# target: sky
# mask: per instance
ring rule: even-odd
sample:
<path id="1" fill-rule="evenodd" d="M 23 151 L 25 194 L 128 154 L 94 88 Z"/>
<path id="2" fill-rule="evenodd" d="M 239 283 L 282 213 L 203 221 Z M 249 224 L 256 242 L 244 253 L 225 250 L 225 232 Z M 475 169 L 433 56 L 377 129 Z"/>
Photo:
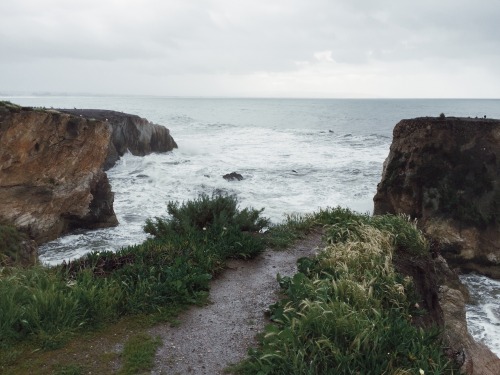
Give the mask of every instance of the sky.
<path id="1" fill-rule="evenodd" d="M 181 96 L 371 98 L 500 98 L 500 0 L 178 0 L 0 0 L 0 93 L 46 93 Z"/>

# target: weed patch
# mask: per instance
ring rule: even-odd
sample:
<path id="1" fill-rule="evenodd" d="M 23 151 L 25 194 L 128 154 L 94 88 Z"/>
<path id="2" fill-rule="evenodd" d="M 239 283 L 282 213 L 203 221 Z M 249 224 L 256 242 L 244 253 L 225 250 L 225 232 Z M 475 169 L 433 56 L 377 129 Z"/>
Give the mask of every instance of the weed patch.
<path id="1" fill-rule="evenodd" d="M 21 254 L 22 242 L 28 238 L 12 226 L 7 224 L 0 224 L 0 266 L 7 266 L 21 264 L 22 260 Z"/>
<path id="2" fill-rule="evenodd" d="M 161 341 L 159 337 L 154 338 L 145 334 L 139 334 L 132 337 L 125 343 L 122 355 L 123 368 L 119 372 L 120 375 L 130 375 L 147 372 L 152 368 L 156 351 L 161 344 Z"/>
<path id="3" fill-rule="evenodd" d="M 68 365 L 65 365 L 57 366 L 53 373 L 53 375 L 83 375 L 86 373 L 84 367 L 81 366 L 76 364 L 72 364 Z"/>

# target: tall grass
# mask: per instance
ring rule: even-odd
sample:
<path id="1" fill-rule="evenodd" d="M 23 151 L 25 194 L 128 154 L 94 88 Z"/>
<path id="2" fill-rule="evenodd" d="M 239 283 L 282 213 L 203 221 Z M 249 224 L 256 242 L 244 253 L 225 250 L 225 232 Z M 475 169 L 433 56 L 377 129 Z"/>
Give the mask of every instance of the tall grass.
<path id="1" fill-rule="evenodd" d="M 209 281 L 213 275 L 221 270 L 229 257 L 253 257 L 265 248 L 264 240 L 255 234 L 269 222 L 260 217 L 261 211 L 250 209 L 238 210 L 236 197 L 217 195 L 212 197 L 202 196 L 197 200 L 180 205 L 173 203 L 168 204 L 169 217 L 147 221 L 146 229 L 153 236 L 141 245 L 127 247 L 117 252 L 93 252 L 78 260 L 53 268 L 35 267 L 30 269 L 10 268 L 0 269 L 0 348 L 8 348 L 15 343 L 27 339 L 34 339 L 36 344 L 49 349 L 60 346 L 70 337 L 78 331 L 95 328 L 129 314 L 148 313 L 165 314 L 184 305 L 198 303 L 206 299 Z"/>
<path id="2" fill-rule="evenodd" d="M 27 239 L 26 235 L 25 235 L 20 232 L 14 227 L 10 225 L 6 224 L 0 223 L 0 266 L 21 265 L 23 262 L 20 252 L 21 252 L 22 242 Z"/>
<path id="3" fill-rule="evenodd" d="M 267 236 L 267 241 L 270 247 L 282 248 L 289 246 L 292 242 L 317 228 L 321 228 L 325 233 L 328 243 L 344 242 L 357 236 L 357 231 L 361 228 L 360 224 L 365 224 L 381 230 L 389 231 L 392 235 L 391 240 L 398 251 L 408 252 L 414 255 L 427 256 L 429 249 L 426 239 L 418 229 L 415 221 L 404 215 L 394 215 L 372 216 L 365 214 L 360 214 L 343 207 L 321 209 L 317 212 L 304 215 L 289 215 L 282 224 L 273 226 Z"/>
<path id="4" fill-rule="evenodd" d="M 401 276 L 393 269 L 392 258 L 394 251 L 406 251 L 423 256 L 427 253 L 427 245 L 414 225 L 405 218 L 393 216 L 371 218 L 364 215 L 357 215 L 345 209 L 333 209 L 320 212 L 315 217 L 316 224 L 323 224 L 328 244 L 316 258 L 300 258 L 298 264 L 299 272 L 292 277 L 277 277 L 285 297 L 271 307 L 271 317 L 273 324 L 266 327 L 260 338 L 260 345 L 250 350 L 248 358 L 229 371 L 240 374 L 419 374 L 421 370 L 426 374 L 446 374 L 454 371 L 441 351 L 438 328 L 421 329 L 412 324 L 412 316 L 421 313 L 415 306 L 412 280 Z"/>

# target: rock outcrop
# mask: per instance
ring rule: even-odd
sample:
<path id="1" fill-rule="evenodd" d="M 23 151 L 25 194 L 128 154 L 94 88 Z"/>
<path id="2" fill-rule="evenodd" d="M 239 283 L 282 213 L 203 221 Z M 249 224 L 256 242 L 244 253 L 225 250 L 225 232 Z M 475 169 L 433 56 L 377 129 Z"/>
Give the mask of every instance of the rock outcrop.
<path id="1" fill-rule="evenodd" d="M 444 339 L 448 345 L 447 354 L 461 366 L 461 374 L 500 374 L 500 360 L 484 345 L 475 341 L 468 332 L 465 314 L 465 304 L 469 293 L 460 282 L 456 271 L 477 271 L 489 276 L 499 277 L 500 241 L 500 166 L 500 120 L 450 118 L 441 117 L 403 120 L 394 127 L 393 141 L 374 200 L 374 214 L 407 214 L 416 219 L 430 241 L 434 260 L 432 268 L 410 261 L 395 260 L 398 270 L 413 277 L 416 282 L 417 290 L 425 297 L 424 306 L 430 313 L 434 323 L 444 327 Z M 456 270 L 450 269 L 442 254 Z"/>
<path id="2" fill-rule="evenodd" d="M 111 167 L 121 155 L 128 150 L 137 155 L 170 150 L 176 145 L 166 128 L 153 124 L 136 116 L 111 111 L 95 110 L 69 110 L 65 112 L 21 107 L 5 102 L 0 102 L 0 221 L 10 223 L 27 234 L 38 243 L 45 242 L 78 228 L 94 229 L 118 225 L 113 208 L 114 197 L 105 170 Z"/>
<path id="3" fill-rule="evenodd" d="M 0 217 L 25 232 L 39 243 L 53 239 L 76 228 L 98 228 L 117 225 L 117 220 L 113 210 L 113 194 L 106 175 L 102 168 L 107 156 L 111 133 L 111 126 L 105 123 L 51 111 L 17 107 L 3 104 L 0 108 L 0 198 Z"/>
<path id="4" fill-rule="evenodd" d="M 447 355 L 459 365 L 462 374 L 473 375 L 493 375 L 500 374 L 500 359 L 487 347 L 483 344 L 475 341 L 468 331 L 466 321 L 465 306 L 468 294 L 464 289 L 457 276 L 448 266 L 444 258 L 439 256 L 434 260 L 436 273 L 439 277 L 439 304 L 443 313 L 443 317 L 444 323 L 443 328 L 443 337 L 448 346 L 446 350 Z"/>
<path id="5" fill-rule="evenodd" d="M 37 262 L 37 247 L 35 242 L 27 238 L 25 234 L 21 233 L 15 228 L 13 226 L 0 223 L 0 267 L 18 266 L 25 267 L 29 267 L 34 266 Z"/>
<path id="6" fill-rule="evenodd" d="M 419 224 L 426 234 L 439 240 L 441 253 L 453 267 L 457 267 L 464 271 L 475 271 L 494 278 L 500 278 L 500 121 L 487 119 L 451 118 L 419 118 L 411 120 L 403 120 L 396 125 L 393 134 L 393 141 L 374 200 L 374 214 L 395 213 L 404 213 L 418 219 Z"/>
<path id="7" fill-rule="evenodd" d="M 457 273 L 450 269 L 445 259 L 439 255 L 435 255 L 433 259 L 423 257 L 419 258 L 403 252 L 395 252 L 393 260 L 395 267 L 400 274 L 411 277 L 414 281 L 415 291 L 420 298 L 419 306 L 429 312 L 420 316 L 415 316 L 411 319 L 415 325 L 425 328 L 435 326 L 443 327 L 443 338 L 446 344 L 445 353 L 449 359 L 457 364 L 462 374 L 468 374 L 495 375 L 500 373 L 500 359 L 487 347 L 481 343 L 477 343 L 468 331 L 465 312 L 465 304 L 469 294 L 465 286 L 461 283 Z"/>
<path id="8" fill-rule="evenodd" d="M 177 144 L 171 136 L 169 130 L 163 126 L 152 123 L 145 119 L 138 116 L 110 110 L 82 109 L 59 109 L 59 111 L 77 116 L 101 121 L 110 123 L 112 127 L 112 134 L 107 157 L 104 166 L 104 170 L 111 168 L 122 155 L 128 151 L 134 155 L 141 156 L 156 152 L 166 152 L 178 147 Z"/>

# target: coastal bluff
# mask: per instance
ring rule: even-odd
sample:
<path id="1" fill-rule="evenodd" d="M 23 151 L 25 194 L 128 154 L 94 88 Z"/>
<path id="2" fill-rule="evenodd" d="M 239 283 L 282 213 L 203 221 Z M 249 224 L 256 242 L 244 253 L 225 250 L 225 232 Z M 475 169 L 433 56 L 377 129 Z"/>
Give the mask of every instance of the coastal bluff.
<path id="1" fill-rule="evenodd" d="M 493 278 L 500 278 L 500 120 L 446 117 L 442 116 L 437 118 L 427 117 L 401 121 L 394 127 L 392 143 L 374 199 L 374 214 L 406 214 L 417 220 L 420 227 L 434 242 L 434 250 L 439 251 L 452 267 L 464 272 L 474 271 Z"/>
<path id="2" fill-rule="evenodd" d="M 7 102 L 0 102 L 0 208 L 0 222 L 10 223 L 27 234 L 38 243 L 46 242 L 76 229 L 94 229 L 118 225 L 113 207 L 114 195 L 105 172 L 128 150 L 135 155 L 144 155 L 154 152 L 170 151 L 177 146 L 167 129 L 136 116 L 114 111 L 96 110 L 58 110 L 23 107 Z"/>
<path id="3" fill-rule="evenodd" d="M 107 156 L 103 166 L 104 170 L 111 168 L 127 151 L 136 156 L 143 156 L 152 153 L 158 153 L 170 151 L 178 147 L 175 141 L 166 127 L 152 123 L 146 119 L 135 115 L 110 110 L 90 109 L 57 109 L 61 112 L 76 116 L 109 123 L 112 130 Z"/>
<path id="4" fill-rule="evenodd" d="M 461 374 L 500 374 L 500 360 L 485 345 L 475 342 L 468 332 L 465 311 L 465 304 L 468 298 L 468 292 L 458 279 L 457 272 L 475 272 L 498 279 L 500 274 L 500 120 L 446 117 L 442 115 L 437 118 L 430 117 L 402 120 L 395 126 L 389 154 L 384 164 L 381 181 L 378 185 L 374 201 L 374 214 L 405 214 L 416 220 L 429 241 L 434 260 L 427 273 L 436 275 L 437 302 L 442 313 L 443 336 L 448 346 L 447 353 L 461 365 Z M 417 279 L 428 277 L 426 273 L 419 272 Z"/>

